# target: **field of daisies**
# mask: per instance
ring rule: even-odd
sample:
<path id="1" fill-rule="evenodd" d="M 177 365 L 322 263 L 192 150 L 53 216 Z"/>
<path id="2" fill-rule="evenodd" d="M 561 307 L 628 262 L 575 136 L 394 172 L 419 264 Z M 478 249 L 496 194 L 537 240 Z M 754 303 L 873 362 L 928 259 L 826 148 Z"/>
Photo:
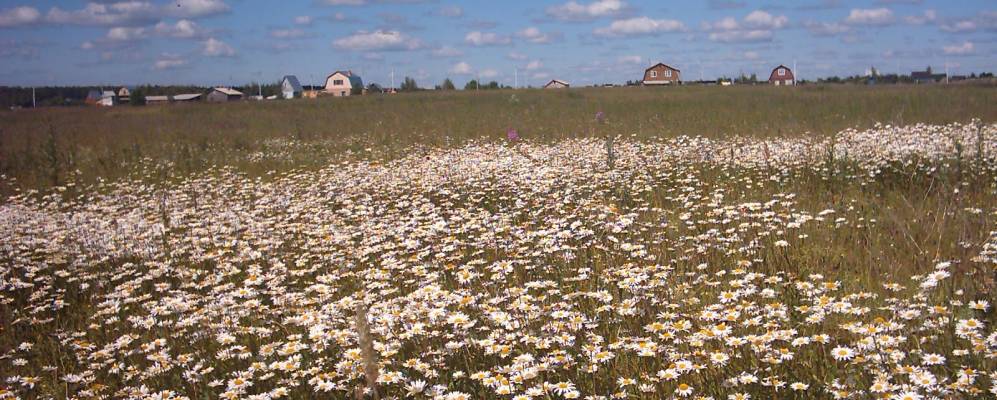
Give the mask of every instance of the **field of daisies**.
<path id="1" fill-rule="evenodd" d="M 880 126 L 826 136 L 710 139 L 694 136 L 651 140 L 598 136 L 541 143 L 511 130 L 503 140 L 476 141 L 450 149 L 413 147 L 405 157 L 387 161 L 348 159 L 324 167 L 251 177 L 223 167 L 174 180 L 151 183 L 139 178 L 16 194 L 0 202 L 0 399 L 282 399 L 322 398 L 439 399 L 952 399 L 993 398 L 997 391 L 997 126 L 975 122 L 947 125 Z M 291 140 L 279 148 L 294 152 Z"/>

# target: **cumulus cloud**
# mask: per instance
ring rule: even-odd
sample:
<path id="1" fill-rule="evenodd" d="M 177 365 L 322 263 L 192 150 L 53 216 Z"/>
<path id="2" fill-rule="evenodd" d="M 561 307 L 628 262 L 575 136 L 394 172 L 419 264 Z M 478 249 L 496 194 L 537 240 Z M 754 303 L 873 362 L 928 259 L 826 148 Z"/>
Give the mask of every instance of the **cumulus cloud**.
<path id="1" fill-rule="evenodd" d="M 398 31 L 392 30 L 378 30 L 374 31 L 360 31 L 348 36 L 338 39 L 333 42 L 333 46 L 338 49 L 356 51 L 389 51 L 412 50 L 418 49 L 422 46 L 419 40 L 410 37 Z"/>
<path id="2" fill-rule="evenodd" d="M 668 19 L 654 19 L 644 16 L 633 18 L 614 21 L 608 27 L 598 28 L 593 32 L 599 36 L 613 37 L 628 36 L 655 35 L 665 33 L 683 32 L 687 27 L 680 21 Z"/>
<path id="3" fill-rule="evenodd" d="M 531 43 L 536 43 L 540 44 L 544 43 L 548 43 L 552 41 L 560 35 L 556 34 L 546 33 L 541 32 L 538 28 L 534 27 L 528 27 L 516 33 L 516 36 L 525 40 Z"/>
<path id="4" fill-rule="evenodd" d="M 498 70 L 492 69 L 484 69 L 480 71 L 478 75 L 482 78 L 494 78 L 498 76 L 499 74 Z"/>
<path id="5" fill-rule="evenodd" d="M 0 28 L 14 27 L 33 24 L 41 20 L 41 12 L 33 7 L 22 6 L 9 9 L 0 10 Z"/>
<path id="6" fill-rule="evenodd" d="M 109 30 L 106 35 L 106 39 L 110 41 L 120 42 L 124 42 L 137 40 L 147 38 L 147 32 L 146 28 L 122 27 L 114 27 Z"/>
<path id="7" fill-rule="evenodd" d="M 893 11 L 887 8 L 876 8 L 874 9 L 852 9 L 845 21 L 846 23 L 854 25 L 880 26 L 889 25 L 894 22 L 894 16 Z"/>
<path id="8" fill-rule="evenodd" d="M 307 16 L 298 16 L 294 18 L 294 23 L 298 25 L 308 25 L 312 24 L 313 20 L 313 17 L 309 16 L 305 15 Z"/>
<path id="9" fill-rule="evenodd" d="M 524 67 L 525 70 L 530 71 L 541 69 L 543 67 L 543 63 L 538 60 L 534 60 L 530 62 Z"/>
<path id="10" fill-rule="evenodd" d="M 306 36 L 306 32 L 301 29 L 294 28 L 290 29 L 274 29 L 270 31 L 270 36 L 276 39 L 292 39 L 301 38 Z"/>
<path id="11" fill-rule="evenodd" d="M 463 52 L 456 48 L 449 46 L 442 46 L 432 50 L 432 55 L 438 57 L 457 57 L 463 55 Z"/>
<path id="12" fill-rule="evenodd" d="M 774 34 L 769 30 L 757 30 L 743 31 L 735 30 L 733 31 L 726 31 L 714 32 L 709 34 L 709 39 L 713 41 L 727 43 L 760 42 L 770 41 Z"/>
<path id="13" fill-rule="evenodd" d="M 620 0 L 599 0 L 588 3 L 579 3 L 575 1 L 570 1 L 564 4 L 548 7 L 546 11 L 547 15 L 556 19 L 570 21 L 585 21 L 603 17 L 611 17 L 620 15 L 626 8 L 626 3 Z"/>
<path id="14" fill-rule="evenodd" d="M 851 31 L 851 27 L 847 25 L 837 22 L 826 22 L 808 21 L 804 23 L 804 27 L 812 34 L 818 36 L 834 36 Z"/>
<path id="15" fill-rule="evenodd" d="M 182 19 L 173 24 L 161 22 L 154 26 L 153 30 L 157 35 L 162 36 L 176 38 L 187 39 L 203 37 L 207 32 L 196 23 L 190 20 Z"/>
<path id="16" fill-rule="evenodd" d="M 916 25 L 922 25 L 936 21 L 937 17 L 937 12 L 934 10 L 926 10 L 920 15 L 913 15 L 904 17 L 904 21 L 909 24 Z"/>
<path id="17" fill-rule="evenodd" d="M 512 51 L 514 52 L 509 52 L 506 57 L 511 60 L 520 61 L 525 60 L 529 57 L 527 55 Z"/>
<path id="18" fill-rule="evenodd" d="M 489 32 L 471 31 L 465 35 L 465 43 L 475 46 L 486 46 L 507 45 L 511 43 L 511 39 L 507 36 Z"/>
<path id="19" fill-rule="evenodd" d="M 760 10 L 756 10 L 744 17 L 744 23 L 747 27 L 755 29 L 783 29 L 788 23 L 788 19 L 785 15 L 775 16 L 764 11 Z"/>
<path id="20" fill-rule="evenodd" d="M 947 55 L 951 55 L 960 56 L 969 55 L 975 53 L 975 45 L 971 42 L 967 41 L 960 44 L 952 45 L 943 47 L 943 53 Z"/>
<path id="21" fill-rule="evenodd" d="M 121 0 L 123 1 L 100 2 L 96 1 L 88 2 L 82 9 L 66 10 L 59 7 L 53 7 L 45 14 L 44 22 L 59 24 L 94 25 L 101 26 L 114 25 L 118 26 L 147 24 L 158 21 L 164 18 L 198 18 L 230 12 L 230 7 L 222 0 L 172 0 L 158 5 L 150 1 L 134 0 Z"/>
<path id="22" fill-rule="evenodd" d="M 771 40 L 773 36 L 773 30 L 782 29 L 788 26 L 789 18 L 783 15 L 774 15 L 762 10 L 756 10 L 748 14 L 740 21 L 731 17 L 727 17 L 713 23 L 705 23 L 703 28 L 710 32 L 709 39 L 713 41 L 728 43 L 743 42 L 758 42 Z"/>
<path id="23" fill-rule="evenodd" d="M 157 58 L 153 65 L 153 69 L 158 70 L 168 70 L 180 68 L 186 66 L 188 63 L 188 61 L 175 54 L 164 53 Z"/>
<path id="24" fill-rule="evenodd" d="M 202 55 L 212 57 L 233 57 L 236 55 L 236 51 L 229 45 L 221 41 L 214 38 L 210 38 L 202 42 Z"/>
<path id="25" fill-rule="evenodd" d="M 473 73 L 473 69 L 469 63 L 463 61 L 456 64 L 450 68 L 449 73 L 457 75 L 468 75 Z"/>
<path id="26" fill-rule="evenodd" d="M 622 56 L 617 59 L 618 64 L 626 64 L 637 65 L 643 63 L 643 58 L 638 55 L 632 55 L 628 56 Z"/>

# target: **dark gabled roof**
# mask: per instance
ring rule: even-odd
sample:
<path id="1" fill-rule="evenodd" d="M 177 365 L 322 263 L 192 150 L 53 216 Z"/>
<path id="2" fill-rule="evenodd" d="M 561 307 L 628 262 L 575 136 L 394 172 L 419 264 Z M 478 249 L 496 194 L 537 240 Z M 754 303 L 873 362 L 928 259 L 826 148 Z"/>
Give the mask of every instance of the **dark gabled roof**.
<path id="1" fill-rule="evenodd" d="M 286 80 L 291 86 L 295 92 L 302 92 L 303 88 L 299 81 L 297 77 L 293 75 L 287 75 L 283 77 L 282 82 Z"/>
<path id="2" fill-rule="evenodd" d="M 338 74 L 342 74 L 347 77 L 350 81 L 352 87 L 363 87 L 363 83 L 361 77 L 355 74 L 348 70 L 349 71 L 336 71 L 331 74 L 327 76 L 326 81 L 334 75 Z"/>
<path id="3" fill-rule="evenodd" d="M 791 72 L 792 72 L 792 69 L 784 65 L 780 64 L 771 71 L 774 72 L 781 68 L 783 68 Z"/>
<path id="4" fill-rule="evenodd" d="M 663 63 L 658 63 L 646 69 L 645 72 L 655 68 L 659 66 L 663 66 L 669 69 L 680 72 L 682 72 L 678 69 Z"/>

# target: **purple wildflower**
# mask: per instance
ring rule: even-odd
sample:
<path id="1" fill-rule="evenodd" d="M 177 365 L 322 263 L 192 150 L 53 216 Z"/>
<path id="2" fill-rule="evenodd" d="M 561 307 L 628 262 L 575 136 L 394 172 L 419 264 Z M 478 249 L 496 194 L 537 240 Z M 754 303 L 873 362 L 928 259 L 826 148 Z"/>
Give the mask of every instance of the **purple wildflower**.
<path id="1" fill-rule="evenodd" d="M 519 140 L 519 135 L 516 129 L 510 128 L 507 132 L 507 137 L 510 142 L 515 142 Z"/>
<path id="2" fill-rule="evenodd" d="M 605 120 L 605 116 L 604 112 L 600 111 L 598 111 L 595 116 L 596 121 L 599 123 L 603 123 Z"/>

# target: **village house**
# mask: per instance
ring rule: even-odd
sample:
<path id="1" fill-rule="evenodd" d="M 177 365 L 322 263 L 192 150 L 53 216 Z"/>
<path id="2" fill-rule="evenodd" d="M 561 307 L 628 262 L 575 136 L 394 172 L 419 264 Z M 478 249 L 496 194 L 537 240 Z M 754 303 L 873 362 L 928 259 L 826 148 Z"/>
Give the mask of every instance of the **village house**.
<path id="1" fill-rule="evenodd" d="M 556 79 L 554 79 L 549 82 L 542 88 L 547 89 L 552 89 L 569 88 L 570 84 L 566 82 Z"/>
<path id="2" fill-rule="evenodd" d="M 244 97 L 243 93 L 230 88 L 216 87 L 207 95 L 206 100 L 209 102 L 222 102 L 235 101 L 242 100 Z"/>
<path id="3" fill-rule="evenodd" d="M 287 75 L 282 78 L 280 86 L 281 86 L 281 94 L 284 99 L 291 99 L 299 97 L 303 95 L 304 90 L 297 77 L 293 75 Z"/>
<path id="4" fill-rule="evenodd" d="M 795 77 L 791 69 L 783 65 L 779 65 L 779 66 L 772 70 L 769 79 L 769 83 L 778 86 L 791 86 L 795 84 Z"/>
<path id="5" fill-rule="evenodd" d="M 126 103 L 130 102 L 130 100 L 131 92 L 129 88 L 125 87 L 122 87 L 118 89 L 117 94 L 118 98 L 121 103 Z"/>
<path id="6" fill-rule="evenodd" d="M 160 95 L 153 95 L 149 96 L 145 96 L 145 105 L 154 105 L 167 104 L 170 100 L 170 96 Z"/>
<path id="7" fill-rule="evenodd" d="M 325 84 L 325 93 L 335 96 L 349 96 L 355 93 L 362 93 L 364 87 L 361 77 L 352 73 L 352 71 L 337 71 L 327 77 Z"/>
<path id="8" fill-rule="evenodd" d="M 911 78 L 917 83 L 934 83 L 939 82 L 945 79 L 947 75 L 945 74 L 937 74 L 933 73 L 932 69 L 929 65 L 925 71 L 913 71 L 911 74 Z"/>
<path id="9" fill-rule="evenodd" d="M 175 102 L 195 102 L 200 100 L 204 96 L 200 93 L 194 93 L 192 94 L 180 94 L 172 96 L 172 100 Z"/>
<path id="10" fill-rule="evenodd" d="M 642 81 L 643 85 L 665 85 L 680 84 L 680 70 L 677 69 L 663 63 L 659 63 L 645 70 L 644 76 Z"/>

